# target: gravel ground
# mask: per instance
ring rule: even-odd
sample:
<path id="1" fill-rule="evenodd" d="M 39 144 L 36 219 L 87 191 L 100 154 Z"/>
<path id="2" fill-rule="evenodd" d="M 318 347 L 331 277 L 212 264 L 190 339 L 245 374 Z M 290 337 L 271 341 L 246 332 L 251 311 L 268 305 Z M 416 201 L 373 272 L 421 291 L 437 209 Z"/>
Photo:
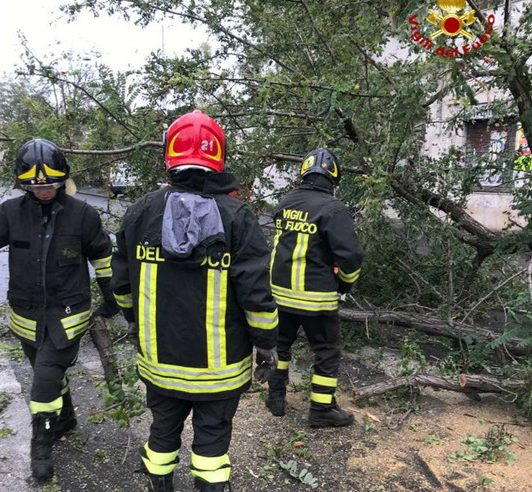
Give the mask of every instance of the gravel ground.
<path id="1" fill-rule="evenodd" d="M 526 472 L 530 456 L 530 428 L 523 427 L 519 439 L 522 448 L 516 448 L 518 458 L 514 470 L 472 468 L 464 473 L 462 465 L 451 467 L 444 456 L 431 456 L 423 442 L 423 435 L 445 430 L 449 446 L 458 446 L 464 430 L 459 426 L 455 429 L 456 439 L 452 442 L 449 429 L 461 419 L 464 412 L 483 413 L 482 422 L 490 418 L 499 420 L 516 411 L 514 406 L 481 405 L 455 395 L 458 400 L 451 403 L 442 398 L 447 392 L 428 392 L 420 401 L 417 415 L 389 412 L 388 403 L 368 408 L 355 408 L 349 397 L 352 386 L 381 380 L 385 378 L 381 362 L 393 358 L 393 354 L 364 350 L 358 358 L 348 353 L 342 362 L 339 403 L 354 412 L 357 424 L 344 429 L 311 429 L 307 423 L 308 401 L 308 380 L 303 376 L 308 372 L 310 356 L 304 345 L 300 344 L 296 349 L 298 363 L 291 376 L 287 415 L 283 418 L 272 417 L 263 405 L 264 387 L 257 384 L 243 397 L 235 420 L 230 454 L 233 466 L 232 485 L 235 492 L 255 492 L 308 491 L 313 489 L 288 475 L 278 464 L 293 460 L 297 462 L 298 470 L 307 469 L 317 481 L 319 487 L 314 490 L 361 492 L 417 492 L 439 490 L 464 491 L 489 490 L 478 486 L 478 473 L 498 475 L 496 482 L 489 491 L 532 491 Z M 26 478 L 10 483 L 0 481 L 0 491 L 40 490 L 44 492 L 111 491 L 146 491 L 146 477 L 139 472 L 138 450 L 148 436 L 150 420 L 149 414 L 134 418 L 129 427 L 121 427 L 110 419 L 97 424 L 94 418 L 102 410 L 101 371 L 98 355 L 87 336 L 84 341 L 77 366 L 71 370 L 71 385 L 79 423 L 78 428 L 55 445 L 56 477 L 52 483 L 39 487 Z M 191 436 L 191 426 L 188 420 L 184 432 L 180 463 L 177 469 L 174 484 L 178 492 L 192 491 L 192 479 L 188 471 Z M 18 396 L 11 401 L 6 410 L 28 398 L 31 370 L 26 362 L 10 360 L 9 364 L 20 386 Z M 2 455 L 4 467 L 12 460 L 20 460 L 20 449 L 27 449 L 28 431 L 9 437 L 20 445 L 18 451 Z M 501 475 L 518 472 L 515 485 L 505 485 Z M 119 345 L 119 352 L 132 352 L 130 345 Z M 4 338 L 2 343 L 17 346 L 16 340 Z M 434 480 L 434 469 L 441 480 Z M 23 469 L 29 475 L 27 463 Z"/>

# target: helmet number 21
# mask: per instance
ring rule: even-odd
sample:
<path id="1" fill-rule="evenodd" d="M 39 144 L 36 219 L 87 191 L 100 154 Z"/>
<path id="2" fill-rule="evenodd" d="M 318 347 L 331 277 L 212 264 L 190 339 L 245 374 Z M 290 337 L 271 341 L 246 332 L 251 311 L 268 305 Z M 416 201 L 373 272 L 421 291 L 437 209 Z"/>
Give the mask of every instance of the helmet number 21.
<path id="1" fill-rule="evenodd" d="M 207 151 L 214 152 L 214 141 L 212 140 L 202 140 L 201 143 L 201 150 L 203 151 Z"/>

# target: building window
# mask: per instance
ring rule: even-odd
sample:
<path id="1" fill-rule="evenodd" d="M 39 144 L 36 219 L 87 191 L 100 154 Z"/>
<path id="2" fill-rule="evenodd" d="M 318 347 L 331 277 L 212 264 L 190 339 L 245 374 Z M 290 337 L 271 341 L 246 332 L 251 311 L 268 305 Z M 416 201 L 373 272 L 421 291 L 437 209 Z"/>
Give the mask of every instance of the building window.
<path id="1" fill-rule="evenodd" d="M 496 188 L 499 192 L 503 188 L 511 188 L 513 177 L 513 161 L 515 157 L 517 125 L 513 122 L 495 122 L 483 119 L 465 121 L 466 139 L 466 147 L 465 152 L 467 165 L 481 165 L 486 169 L 480 177 L 478 184 L 483 191 Z"/>

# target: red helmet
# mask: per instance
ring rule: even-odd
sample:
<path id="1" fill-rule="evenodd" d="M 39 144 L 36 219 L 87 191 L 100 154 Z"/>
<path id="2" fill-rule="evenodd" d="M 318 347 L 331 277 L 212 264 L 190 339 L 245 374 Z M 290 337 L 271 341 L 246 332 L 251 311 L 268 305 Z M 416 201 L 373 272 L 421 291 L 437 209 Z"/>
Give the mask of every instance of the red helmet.
<path id="1" fill-rule="evenodd" d="M 223 131 L 216 121 L 199 110 L 195 110 L 182 116 L 172 123 L 165 134 L 164 143 L 164 155 L 167 171 L 183 166 L 199 166 L 219 172 L 224 170 L 225 150 L 225 136 Z"/>

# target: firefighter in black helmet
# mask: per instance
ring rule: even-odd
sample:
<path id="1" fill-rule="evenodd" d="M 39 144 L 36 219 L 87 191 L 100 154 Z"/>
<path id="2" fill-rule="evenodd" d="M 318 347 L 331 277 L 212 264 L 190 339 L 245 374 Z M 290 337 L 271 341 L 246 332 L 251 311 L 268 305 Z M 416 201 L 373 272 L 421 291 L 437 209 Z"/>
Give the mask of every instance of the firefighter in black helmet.
<path id="1" fill-rule="evenodd" d="M 47 480 L 53 476 L 52 443 L 77 424 L 66 374 L 67 368 L 75 363 L 78 352 L 80 339 L 89 326 L 90 310 L 90 286 L 87 259 L 94 265 L 96 277 L 103 294 L 104 302 L 95 313 L 108 317 L 119 311 L 110 289 L 111 271 L 111 244 L 95 209 L 69 195 L 75 193 L 75 186 L 69 176 L 69 166 L 61 150 L 53 143 L 44 139 L 32 139 L 25 143 L 17 153 L 15 170 L 17 182 L 26 193 L 22 196 L 5 201 L 0 206 L 0 248 L 9 245 L 9 319 L 11 331 L 21 341 L 22 347 L 32 366 L 34 375 L 31 389 L 30 410 L 32 414 L 31 467 L 33 476 L 38 480 Z"/>
<path id="2" fill-rule="evenodd" d="M 318 148 L 309 153 L 303 161 L 301 168 L 302 184 L 284 197 L 274 214 L 276 232 L 271 261 L 271 279 L 272 291 L 279 310 L 279 336 L 278 349 L 279 361 L 276 370 L 269 380 L 269 392 L 266 405 L 274 416 L 285 415 L 285 399 L 291 347 L 296 338 L 299 327 L 303 327 L 315 356 L 310 401 L 309 425 L 317 427 L 350 425 L 354 416 L 338 407 L 334 396 L 336 387 L 340 357 L 340 339 L 338 309 L 338 293 L 347 293 L 359 277 L 362 258 L 362 253 L 354 229 L 352 217 L 345 205 L 333 196 L 334 188 L 340 182 L 341 172 L 338 160 L 332 152 L 323 148 Z"/>
<path id="3" fill-rule="evenodd" d="M 225 171 L 225 134 L 215 120 L 197 110 L 177 118 L 165 134 L 165 160 L 170 186 L 144 196 L 128 209 L 117 237 L 117 250 L 113 256 L 113 289 L 128 321 L 136 320 L 138 336 L 137 370 L 147 389 L 147 403 L 153 417 L 149 438 L 142 451 L 142 459 L 149 476 L 150 490 L 158 492 L 173 491 L 173 474 L 178 462 L 184 422 L 191 412 L 194 435 L 192 443 L 191 466 L 195 491 L 218 492 L 230 490 L 231 463 L 228 453 L 234 416 L 242 393 L 250 387 L 252 366 L 252 346 L 256 347 L 263 364 L 258 369 L 266 379 L 267 366 L 275 369 L 278 315 L 271 292 L 268 273 L 269 251 L 258 222 L 249 207 L 229 194 L 239 188 L 235 176 Z"/>

